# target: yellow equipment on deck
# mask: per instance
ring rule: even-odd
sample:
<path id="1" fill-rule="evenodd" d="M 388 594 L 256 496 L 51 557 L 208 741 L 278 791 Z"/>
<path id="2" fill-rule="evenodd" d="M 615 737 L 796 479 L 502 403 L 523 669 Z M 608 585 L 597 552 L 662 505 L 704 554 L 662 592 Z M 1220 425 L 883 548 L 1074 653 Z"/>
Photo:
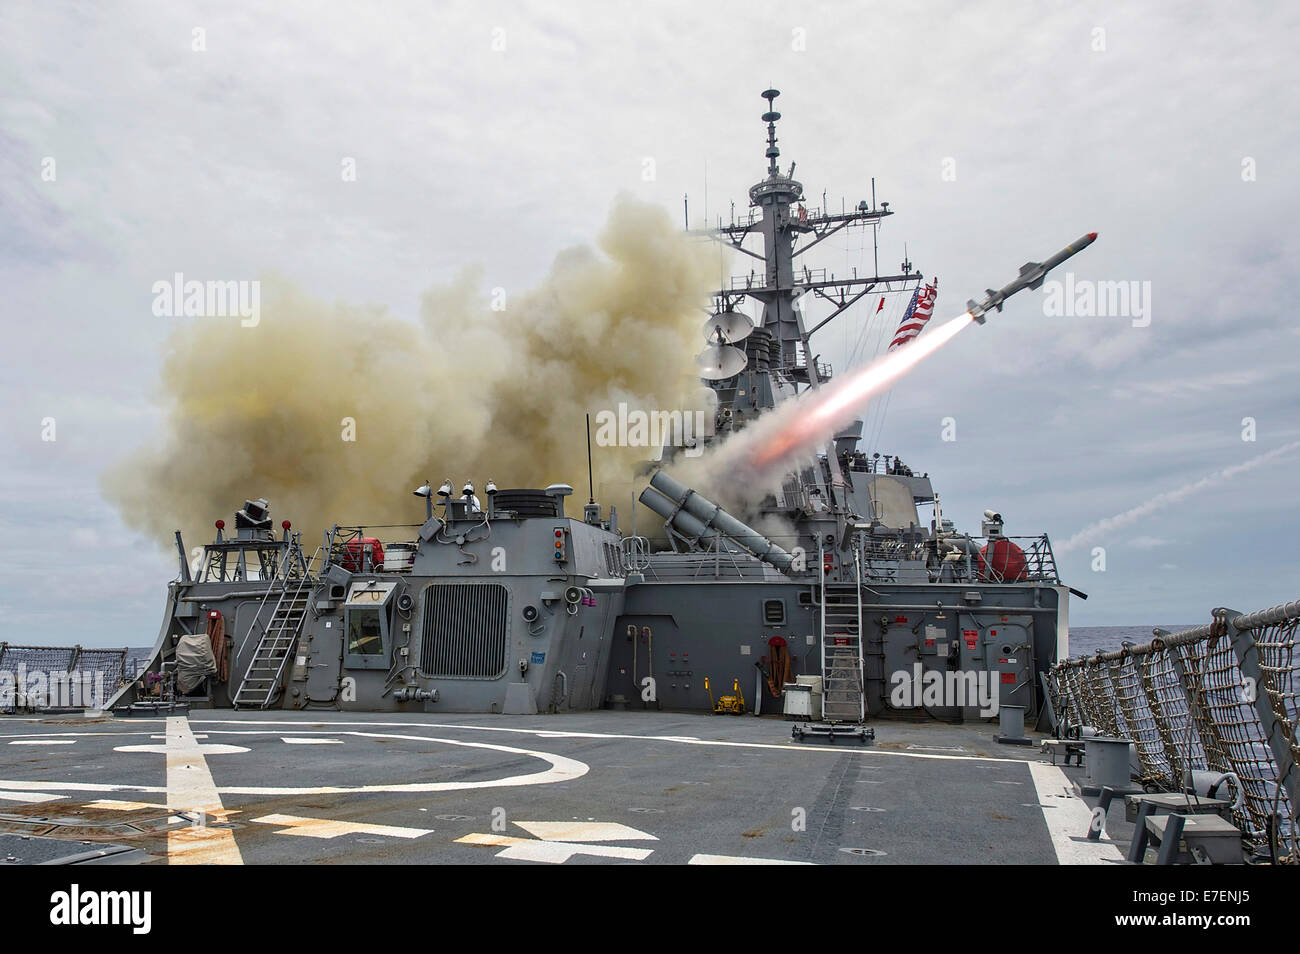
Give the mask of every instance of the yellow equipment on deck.
<path id="1" fill-rule="evenodd" d="M 738 677 L 733 683 L 733 695 L 726 695 L 714 700 L 711 690 L 709 679 L 705 676 L 704 685 L 715 714 L 745 714 L 745 700 L 739 685 Z"/>

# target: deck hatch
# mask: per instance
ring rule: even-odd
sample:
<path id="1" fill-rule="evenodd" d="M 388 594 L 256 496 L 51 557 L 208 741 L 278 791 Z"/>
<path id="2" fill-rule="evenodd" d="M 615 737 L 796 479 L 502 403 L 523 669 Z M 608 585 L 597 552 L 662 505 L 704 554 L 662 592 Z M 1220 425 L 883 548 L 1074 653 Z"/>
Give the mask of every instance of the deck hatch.
<path id="1" fill-rule="evenodd" d="M 452 584 L 431 584 L 425 588 L 424 599 L 420 667 L 422 676 L 489 680 L 500 678 L 505 672 L 509 625 L 509 589 L 500 583 L 456 583 Z"/>

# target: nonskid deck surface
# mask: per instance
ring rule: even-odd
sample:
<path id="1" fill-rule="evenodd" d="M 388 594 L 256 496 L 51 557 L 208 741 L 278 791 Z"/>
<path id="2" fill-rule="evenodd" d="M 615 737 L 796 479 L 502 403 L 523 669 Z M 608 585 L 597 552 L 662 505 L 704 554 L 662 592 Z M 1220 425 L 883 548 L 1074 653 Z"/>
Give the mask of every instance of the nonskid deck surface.
<path id="1" fill-rule="evenodd" d="M 991 727 L 878 722 L 876 744 L 792 742 L 789 723 L 777 718 L 634 712 L 531 717 L 201 711 L 185 717 L 83 720 L 72 717 L 0 720 L 0 831 L 137 847 L 154 863 L 652 863 L 957 864 L 1118 862 L 1115 843 L 1084 844 L 1089 808 L 1066 794 L 1068 776 L 1030 749 L 996 745 Z"/>

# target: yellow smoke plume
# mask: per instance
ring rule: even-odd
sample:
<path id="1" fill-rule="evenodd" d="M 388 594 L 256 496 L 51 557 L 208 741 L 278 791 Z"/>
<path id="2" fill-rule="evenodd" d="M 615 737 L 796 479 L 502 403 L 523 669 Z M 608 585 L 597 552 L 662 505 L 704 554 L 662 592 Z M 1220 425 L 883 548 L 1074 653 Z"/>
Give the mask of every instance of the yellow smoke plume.
<path id="1" fill-rule="evenodd" d="M 569 483 L 586 496 L 585 416 L 626 403 L 648 409 L 695 409 L 700 385 L 693 369 L 709 292 L 717 278 L 718 254 L 685 237 L 661 208 L 620 196 L 596 245 L 561 251 L 539 287 L 507 295 L 504 310 L 495 311 L 475 269 L 424 295 L 418 324 L 392 316 L 382 308 L 325 303 L 280 279 L 262 280 L 261 321 L 244 328 L 238 319 L 198 318 L 174 331 L 161 370 L 161 400 L 167 415 L 164 433 L 109 468 L 103 491 L 130 522 L 165 544 L 179 528 L 190 545 L 210 539 L 214 519 L 227 518 L 249 497 L 267 497 L 275 520 L 291 519 L 309 553 L 331 525 L 419 524 L 424 519 L 424 503 L 410 494 L 423 480 L 473 479 L 480 492 L 489 477 L 503 488 Z M 650 452 L 643 447 L 593 447 L 597 486 L 622 487 Z"/>

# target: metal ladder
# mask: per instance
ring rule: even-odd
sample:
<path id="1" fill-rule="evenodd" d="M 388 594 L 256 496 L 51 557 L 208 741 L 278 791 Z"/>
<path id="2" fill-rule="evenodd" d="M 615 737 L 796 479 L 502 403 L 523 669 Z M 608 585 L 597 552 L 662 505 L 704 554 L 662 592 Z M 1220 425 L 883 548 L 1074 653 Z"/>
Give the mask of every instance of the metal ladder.
<path id="1" fill-rule="evenodd" d="M 854 583 L 830 583 L 826 581 L 824 555 L 820 554 L 821 622 L 822 720 L 829 723 L 861 723 L 865 715 L 863 680 L 861 574 L 857 571 Z"/>
<path id="2" fill-rule="evenodd" d="M 306 618 L 312 584 L 310 572 L 290 576 L 288 566 L 280 578 L 279 597 L 269 620 L 265 626 L 255 651 L 239 687 L 232 697 L 233 707 L 266 709 L 277 696 L 285 668 L 295 648 Z M 258 626 L 262 614 L 259 610 L 252 625 Z M 275 588 L 270 588 L 263 599 L 265 603 Z"/>

